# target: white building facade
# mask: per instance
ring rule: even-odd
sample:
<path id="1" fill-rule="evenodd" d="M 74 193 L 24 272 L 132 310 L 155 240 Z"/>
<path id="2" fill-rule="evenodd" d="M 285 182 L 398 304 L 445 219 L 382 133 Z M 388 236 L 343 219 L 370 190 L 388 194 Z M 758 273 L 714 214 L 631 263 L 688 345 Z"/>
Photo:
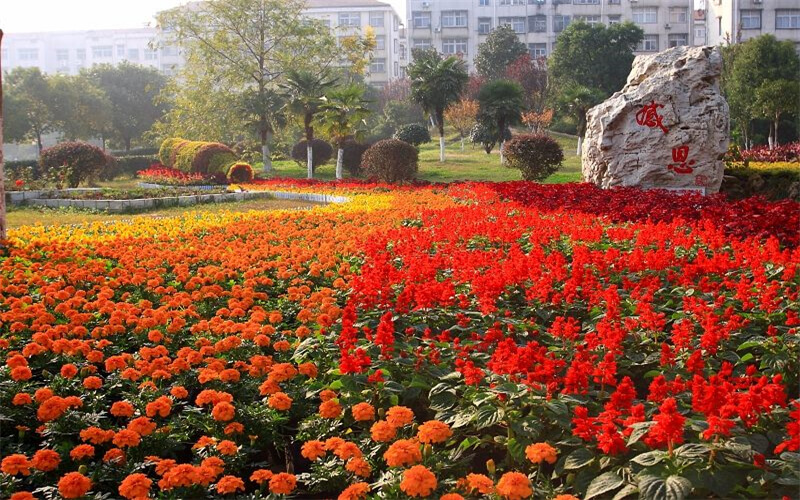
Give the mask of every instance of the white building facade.
<path id="1" fill-rule="evenodd" d="M 800 53 L 800 1 L 796 0 L 706 0 L 708 44 L 716 45 L 741 42 L 768 33 L 773 35 L 780 40 L 788 40 L 794 42 L 796 50 Z"/>

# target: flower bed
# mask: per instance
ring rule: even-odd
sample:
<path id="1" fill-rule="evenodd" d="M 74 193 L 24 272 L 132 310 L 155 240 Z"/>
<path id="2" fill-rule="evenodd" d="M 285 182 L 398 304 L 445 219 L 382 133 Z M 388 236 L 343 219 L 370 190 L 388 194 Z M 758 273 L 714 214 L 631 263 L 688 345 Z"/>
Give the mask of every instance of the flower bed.
<path id="1" fill-rule="evenodd" d="M 11 233 L 15 245 L 0 263 L 0 360 L 0 407 L 18 429 L 0 434 L 0 496 L 33 490 L 38 495 L 182 498 L 293 493 L 301 498 L 560 498 L 640 498 L 775 497 L 795 495 L 800 444 L 800 335 L 798 204 L 620 190 L 602 191 L 587 185 L 543 186 L 525 182 L 393 187 L 354 182 L 332 184 L 274 181 L 259 183 L 258 188 L 348 197 L 349 203 L 301 213 L 214 215 L 63 229 L 24 228 Z"/>
<path id="2" fill-rule="evenodd" d="M 137 172 L 137 177 L 143 182 L 162 185 L 177 186 L 199 186 L 213 184 L 227 184 L 224 174 L 216 175 L 206 175 L 195 172 L 185 172 L 177 169 L 166 167 L 158 163 L 154 163 L 147 169 Z"/>
<path id="3" fill-rule="evenodd" d="M 173 188 L 141 189 L 110 189 L 74 191 L 68 191 L 56 197 L 61 199 L 76 200 L 130 200 L 148 198 L 159 198 L 179 195 L 184 196 L 204 194 L 217 194 L 226 192 L 226 187 L 216 187 L 213 189 L 193 189 L 189 187 L 178 190 Z"/>

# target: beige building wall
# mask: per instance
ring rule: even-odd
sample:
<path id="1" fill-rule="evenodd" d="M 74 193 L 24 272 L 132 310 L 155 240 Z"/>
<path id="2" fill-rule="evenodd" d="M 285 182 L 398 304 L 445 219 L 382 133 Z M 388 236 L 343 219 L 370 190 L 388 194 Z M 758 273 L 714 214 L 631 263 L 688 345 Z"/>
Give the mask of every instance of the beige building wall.
<path id="1" fill-rule="evenodd" d="M 796 0 L 706 0 L 708 43 L 712 45 L 716 45 L 739 42 L 768 33 L 772 34 L 780 40 L 788 40 L 793 42 L 800 54 L 800 1 Z"/>

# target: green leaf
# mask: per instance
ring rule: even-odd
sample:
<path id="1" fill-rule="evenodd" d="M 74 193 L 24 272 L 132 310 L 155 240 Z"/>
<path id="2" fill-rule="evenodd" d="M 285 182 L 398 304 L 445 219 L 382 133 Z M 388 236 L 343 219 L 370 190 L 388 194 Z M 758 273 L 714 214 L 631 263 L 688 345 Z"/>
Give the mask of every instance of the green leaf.
<path id="1" fill-rule="evenodd" d="M 564 465 L 564 470 L 572 470 L 579 469 L 591 463 L 594 459 L 594 454 L 586 448 L 578 448 L 567 456 Z"/>
<path id="2" fill-rule="evenodd" d="M 608 472 L 598 476 L 592 480 L 587 489 L 584 500 L 590 500 L 591 498 L 599 496 L 617 489 L 625 482 L 620 476 L 613 472 Z"/>
<path id="3" fill-rule="evenodd" d="M 666 452 L 659 450 L 656 450 L 648 452 L 639 455 L 630 460 L 630 461 L 645 467 L 650 467 L 655 465 L 661 462 L 667 456 Z"/>
<path id="4" fill-rule="evenodd" d="M 687 479 L 683 477 L 675 475 L 671 475 L 665 480 L 666 490 L 666 496 L 667 500 L 684 500 L 691 492 L 693 487 L 691 482 Z"/>
<path id="5" fill-rule="evenodd" d="M 627 444 L 629 447 L 633 444 L 637 442 L 643 437 L 644 437 L 653 425 L 655 425 L 655 422 L 640 422 L 632 425 L 633 429 L 634 429 L 629 438 Z"/>
<path id="6" fill-rule="evenodd" d="M 482 429 L 491 426 L 501 421 L 504 415 L 503 409 L 489 405 L 484 405 L 479 408 L 476 417 L 476 429 Z"/>
<path id="7" fill-rule="evenodd" d="M 638 492 L 636 485 L 631 484 L 627 484 L 619 491 L 615 495 L 611 500 L 621 500 L 634 494 Z"/>
<path id="8" fill-rule="evenodd" d="M 458 398 L 454 390 L 451 392 L 442 392 L 429 396 L 430 400 L 430 408 L 435 411 L 442 411 L 455 407 L 458 401 Z"/>
<path id="9" fill-rule="evenodd" d="M 640 500 L 665 500 L 667 493 L 666 483 L 663 479 L 656 476 L 648 475 L 644 475 L 639 477 L 638 481 L 639 497 Z"/>

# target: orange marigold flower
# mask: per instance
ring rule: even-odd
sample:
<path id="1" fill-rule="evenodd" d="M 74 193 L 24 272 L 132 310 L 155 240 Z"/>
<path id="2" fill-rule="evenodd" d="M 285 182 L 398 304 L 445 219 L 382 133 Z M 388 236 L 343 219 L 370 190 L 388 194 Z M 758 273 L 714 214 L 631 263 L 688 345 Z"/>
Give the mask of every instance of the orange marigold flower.
<path id="1" fill-rule="evenodd" d="M 387 442 L 391 441 L 395 438 L 397 429 L 385 420 L 381 420 L 373 424 L 371 428 L 371 436 L 374 441 L 379 442 Z"/>
<path id="2" fill-rule="evenodd" d="M 235 413 L 235 408 L 232 404 L 223 401 L 218 403 L 214 406 L 212 411 L 212 415 L 215 420 L 224 422 L 228 421 L 233 420 Z"/>
<path id="3" fill-rule="evenodd" d="M 370 421 L 374 419 L 375 413 L 375 408 L 368 403 L 364 402 L 355 405 L 351 408 L 351 412 L 353 417 L 356 421 Z"/>
<path id="4" fill-rule="evenodd" d="M 151 402 L 146 405 L 146 415 L 149 417 L 156 417 L 154 416 L 166 417 L 170 414 L 172 407 L 172 400 L 168 397 L 162 396 Z"/>
<path id="5" fill-rule="evenodd" d="M 150 489 L 152 485 L 152 481 L 145 474 L 135 473 L 127 476 L 120 484 L 118 490 L 121 496 L 130 500 L 137 500 L 149 497 Z"/>
<path id="6" fill-rule="evenodd" d="M 158 457 L 153 457 L 156 464 L 155 471 L 158 476 L 163 476 L 173 468 L 177 466 L 176 461 L 171 459 L 158 459 Z"/>
<path id="7" fill-rule="evenodd" d="M 37 389 L 34 394 L 34 398 L 37 402 L 41 403 L 55 396 L 53 392 L 49 387 L 42 387 L 44 388 Z"/>
<path id="8" fill-rule="evenodd" d="M 190 486 L 198 482 L 199 478 L 197 472 L 197 468 L 190 464 L 180 464 L 170 468 L 164 475 L 162 479 L 159 483 L 160 488 L 166 490 L 176 488 Z"/>
<path id="9" fill-rule="evenodd" d="M 31 461 L 32 466 L 38 470 L 45 472 L 55 470 L 59 465 L 61 460 L 60 456 L 56 451 L 48 449 L 37 450 Z"/>
<path id="10" fill-rule="evenodd" d="M 371 467 L 367 461 L 360 457 L 355 457 L 350 459 L 347 463 L 345 468 L 350 472 L 358 476 L 367 478 L 371 473 Z"/>
<path id="11" fill-rule="evenodd" d="M 437 488 L 437 481 L 435 476 L 427 467 L 420 465 L 416 465 L 403 472 L 403 478 L 400 484 L 401 490 L 411 497 L 427 497 Z"/>
<path id="12" fill-rule="evenodd" d="M 139 445 L 141 441 L 140 435 L 136 432 L 129 429 L 123 429 L 116 433 L 112 441 L 114 445 L 121 448 L 124 447 L 135 447 Z"/>
<path id="13" fill-rule="evenodd" d="M 352 442 L 345 441 L 339 445 L 333 450 L 335 455 L 343 460 L 347 460 L 353 457 L 361 457 L 363 454 L 356 444 Z"/>
<path id="14" fill-rule="evenodd" d="M 61 496 L 67 499 L 79 498 L 83 496 L 91 489 L 92 483 L 89 478 L 78 472 L 70 472 L 63 476 L 58 483 L 58 489 Z"/>
<path id="15" fill-rule="evenodd" d="M 457 493 L 449 493 L 444 495 L 438 500 L 464 500 L 463 496 Z"/>
<path id="16" fill-rule="evenodd" d="M 57 396 L 53 396 L 43 401 L 37 411 L 37 418 L 43 422 L 47 422 L 58 419 L 60 417 L 67 411 L 68 406 L 63 398 Z"/>
<path id="17" fill-rule="evenodd" d="M 494 486 L 493 480 L 483 474 L 477 474 L 471 473 L 466 476 L 467 487 L 470 493 L 477 492 L 483 494 L 487 494 L 491 492 Z"/>
<path id="18" fill-rule="evenodd" d="M 30 473 L 31 463 L 25 455 L 21 454 L 13 454 L 3 458 L 0 464 L 0 471 L 8 475 L 14 476 L 12 475 L 21 474 L 27 477 Z"/>
<path id="19" fill-rule="evenodd" d="M 223 495 L 235 493 L 238 491 L 244 492 L 245 488 L 243 480 L 236 476 L 228 475 L 220 478 L 216 485 L 216 492 Z"/>
<path id="20" fill-rule="evenodd" d="M 337 402 L 332 399 L 321 403 L 319 409 L 319 413 L 322 418 L 338 418 L 342 413 L 342 409 L 341 405 Z"/>
<path id="21" fill-rule="evenodd" d="M 239 434 L 244 432 L 244 428 L 243 424 L 236 422 L 232 422 L 226 426 L 223 432 L 227 435 L 235 434 Z"/>
<path id="22" fill-rule="evenodd" d="M 347 441 L 339 437 L 330 437 L 325 442 L 325 449 L 329 451 L 335 451 L 342 445 Z"/>
<path id="23" fill-rule="evenodd" d="M 325 444 L 320 441 L 316 440 L 310 440 L 303 444 L 301 451 L 301 455 L 305 458 L 311 461 L 315 461 L 326 454 Z"/>
<path id="24" fill-rule="evenodd" d="M 215 477 L 222 473 L 224 470 L 225 464 L 224 460 L 223 460 L 218 457 L 208 457 L 201 462 L 201 466 L 212 471 Z"/>
<path id="25" fill-rule="evenodd" d="M 96 449 L 92 446 L 87 444 L 81 444 L 73 448 L 70 452 L 70 456 L 74 461 L 78 461 L 88 457 L 93 457 Z"/>
<path id="26" fill-rule="evenodd" d="M 422 456 L 419 443 L 414 440 L 408 440 L 400 439 L 391 444 L 383 456 L 387 464 L 391 467 L 397 467 L 415 464 L 422 460 Z"/>
<path id="27" fill-rule="evenodd" d="M 12 379 L 16 381 L 24 381 L 28 380 L 32 378 L 32 373 L 30 369 L 26 366 L 19 366 L 12 369 L 10 374 Z"/>
<path id="28" fill-rule="evenodd" d="M 316 378 L 318 374 L 318 370 L 315 364 L 310 362 L 303 363 L 298 365 L 298 369 L 299 373 L 310 378 Z"/>
<path id="29" fill-rule="evenodd" d="M 76 376 L 78 372 L 77 367 L 73 364 L 66 364 L 61 367 L 60 372 L 61 376 L 65 378 L 70 379 Z"/>
<path id="30" fill-rule="evenodd" d="M 285 340 L 281 340 L 276 342 L 273 344 L 273 349 L 278 352 L 284 352 L 289 350 L 291 346 L 289 342 Z"/>
<path id="31" fill-rule="evenodd" d="M 270 371 L 269 378 L 279 383 L 290 379 L 294 377 L 298 373 L 292 364 L 288 363 L 280 363 L 273 365 Z"/>
<path id="32" fill-rule="evenodd" d="M 276 392 L 270 396 L 268 400 L 268 404 L 270 407 L 280 411 L 288 410 L 291 406 L 293 401 L 286 393 L 282 392 Z"/>
<path id="33" fill-rule="evenodd" d="M 542 442 L 529 445 L 525 450 L 526 456 L 532 463 L 539 464 L 544 461 L 548 462 L 550 464 L 554 464 L 557 459 L 557 450 L 553 447 L 546 443 Z"/>
<path id="34" fill-rule="evenodd" d="M 87 442 L 87 441 L 93 444 L 101 444 L 114 438 L 115 432 L 111 430 L 104 430 L 95 426 L 92 426 L 80 431 L 80 437 L 82 441 Z"/>
<path id="35" fill-rule="evenodd" d="M 107 463 L 111 463 L 117 465 L 124 465 L 126 461 L 126 457 L 124 451 L 119 448 L 111 448 L 104 454 L 103 458 L 103 462 Z"/>
<path id="36" fill-rule="evenodd" d="M 250 481 L 252 481 L 256 483 L 261 484 L 266 481 L 269 481 L 273 475 L 273 472 L 265 469 L 261 469 L 254 471 L 250 477 Z"/>
<path id="37" fill-rule="evenodd" d="M 152 420 L 147 417 L 142 416 L 134 419 L 129 422 L 126 428 L 137 433 L 142 436 L 147 436 L 151 434 L 155 430 L 157 426 Z"/>
<path id="38" fill-rule="evenodd" d="M 273 475 L 269 482 L 269 488 L 272 493 L 277 494 L 289 494 L 295 489 L 297 481 L 295 475 L 287 473 L 281 473 Z"/>
<path id="39" fill-rule="evenodd" d="M 216 448 L 221 454 L 226 455 L 235 455 L 238 451 L 238 446 L 233 441 L 227 440 L 223 440 L 216 444 Z"/>
<path id="40" fill-rule="evenodd" d="M 31 396 L 27 393 L 17 393 L 12 400 L 12 404 L 16 406 L 31 404 L 33 401 Z"/>
<path id="41" fill-rule="evenodd" d="M 83 379 L 83 384 L 84 388 L 92 390 L 98 389 L 102 387 L 102 380 L 98 377 L 94 376 L 90 376 Z"/>
<path id="42" fill-rule="evenodd" d="M 422 443 L 431 444 L 440 443 L 446 441 L 453 433 L 448 424 L 435 420 L 430 420 L 420 425 L 418 432 L 418 438 Z"/>
<path id="43" fill-rule="evenodd" d="M 527 476 L 518 472 L 506 472 L 500 479 L 497 484 L 496 489 L 497 493 L 505 499 L 512 500 L 521 500 L 530 497 L 533 493 L 530 482 Z"/>
<path id="44" fill-rule="evenodd" d="M 13 494 L 9 497 L 9 500 L 36 500 L 36 498 L 32 493 L 23 491 L 21 492 L 17 492 Z"/>
<path id="45" fill-rule="evenodd" d="M 337 395 L 335 391 L 328 389 L 326 389 L 321 391 L 319 395 L 320 399 L 324 402 L 333 399 L 337 397 Z"/>
<path id="46" fill-rule="evenodd" d="M 369 492 L 369 485 L 364 482 L 355 483 L 347 488 L 339 495 L 338 500 L 365 500 Z"/>
<path id="47" fill-rule="evenodd" d="M 386 420 L 392 425 L 398 428 L 413 422 L 414 416 L 412 409 L 402 406 L 394 406 L 387 411 Z"/>
<path id="48" fill-rule="evenodd" d="M 111 415 L 118 417 L 131 417 L 135 410 L 134 406 L 130 403 L 126 401 L 117 401 L 112 404 L 110 411 Z"/>
<path id="49" fill-rule="evenodd" d="M 580 500 L 579 498 L 569 494 L 561 494 L 554 497 L 553 500 Z"/>
<path id="50" fill-rule="evenodd" d="M 187 398 L 189 394 L 187 390 L 182 386 L 175 386 L 170 389 L 170 394 L 177 399 L 183 399 Z"/>

